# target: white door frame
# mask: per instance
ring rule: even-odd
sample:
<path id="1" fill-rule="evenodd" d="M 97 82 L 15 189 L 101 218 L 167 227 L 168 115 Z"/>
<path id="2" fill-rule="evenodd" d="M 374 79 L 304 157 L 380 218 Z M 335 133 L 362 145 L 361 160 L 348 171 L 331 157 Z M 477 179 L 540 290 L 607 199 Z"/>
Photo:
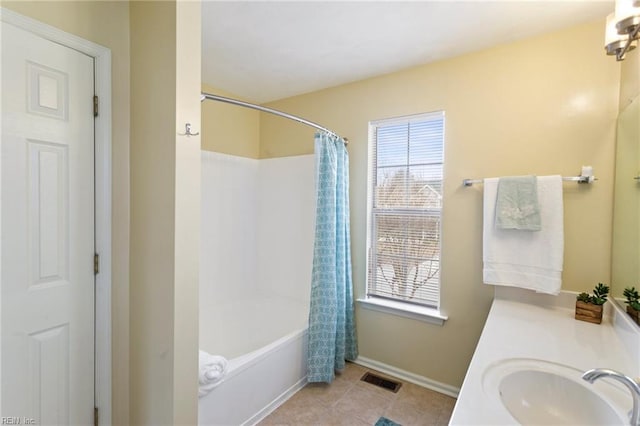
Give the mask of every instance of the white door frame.
<path id="1" fill-rule="evenodd" d="M 100 272 L 96 275 L 95 300 L 95 319 L 96 323 L 95 338 L 96 351 L 95 358 L 95 380 L 96 406 L 100 408 L 100 425 L 111 425 L 111 199 L 111 139 L 112 135 L 111 122 L 111 51 L 107 48 L 33 19 L 21 15 L 5 8 L 0 7 L 0 21 L 8 23 L 46 39 L 76 50 L 94 58 L 95 62 L 95 93 L 99 98 L 99 113 L 95 120 L 95 235 L 96 252 L 100 255 Z"/>

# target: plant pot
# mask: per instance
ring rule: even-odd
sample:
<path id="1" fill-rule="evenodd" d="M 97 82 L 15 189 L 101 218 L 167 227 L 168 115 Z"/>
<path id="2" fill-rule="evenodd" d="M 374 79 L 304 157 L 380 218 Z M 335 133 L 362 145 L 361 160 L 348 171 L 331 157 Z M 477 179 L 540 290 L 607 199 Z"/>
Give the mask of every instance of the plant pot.
<path id="1" fill-rule="evenodd" d="M 580 301 L 576 301 L 575 319 L 592 323 L 598 324 L 602 323 L 603 305 L 596 305 L 591 303 L 587 303 Z"/>
<path id="2" fill-rule="evenodd" d="M 628 314 L 634 321 L 635 322 L 640 325 L 640 311 L 639 311 L 635 309 L 630 306 L 628 306 L 627 305 L 626 310 Z"/>

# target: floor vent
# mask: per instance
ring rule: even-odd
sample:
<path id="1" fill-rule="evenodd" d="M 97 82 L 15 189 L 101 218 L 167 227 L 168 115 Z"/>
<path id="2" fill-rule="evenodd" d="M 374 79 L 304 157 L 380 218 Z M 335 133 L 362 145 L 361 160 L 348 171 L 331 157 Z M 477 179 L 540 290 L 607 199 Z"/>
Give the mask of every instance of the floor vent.
<path id="1" fill-rule="evenodd" d="M 369 372 L 367 372 L 362 376 L 361 381 L 369 383 L 387 390 L 397 393 L 402 385 L 402 383 L 391 380 L 377 375 Z"/>

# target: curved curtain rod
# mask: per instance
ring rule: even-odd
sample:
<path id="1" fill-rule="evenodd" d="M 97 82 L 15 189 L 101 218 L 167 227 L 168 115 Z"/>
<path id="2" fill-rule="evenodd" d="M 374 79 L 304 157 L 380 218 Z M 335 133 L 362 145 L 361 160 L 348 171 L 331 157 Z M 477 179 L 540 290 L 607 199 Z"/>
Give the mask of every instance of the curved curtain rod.
<path id="1" fill-rule="evenodd" d="M 337 137 L 341 137 L 338 134 L 318 124 L 294 115 L 266 107 L 242 101 L 235 99 L 212 94 L 204 92 L 201 92 L 201 101 L 204 101 L 205 99 L 217 101 L 253 109 L 290 119 L 325 132 Z M 348 140 L 344 137 L 345 145 L 348 145 Z"/>

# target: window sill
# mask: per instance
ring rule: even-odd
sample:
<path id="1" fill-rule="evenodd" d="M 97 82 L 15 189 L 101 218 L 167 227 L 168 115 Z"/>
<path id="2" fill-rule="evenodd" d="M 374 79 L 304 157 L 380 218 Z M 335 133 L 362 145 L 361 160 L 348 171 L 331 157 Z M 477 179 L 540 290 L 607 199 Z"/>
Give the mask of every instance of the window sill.
<path id="1" fill-rule="evenodd" d="M 404 317 L 442 326 L 448 317 L 441 314 L 441 312 L 437 309 L 386 299 L 371 297 L 356 299 L 363 308 Z"/>

